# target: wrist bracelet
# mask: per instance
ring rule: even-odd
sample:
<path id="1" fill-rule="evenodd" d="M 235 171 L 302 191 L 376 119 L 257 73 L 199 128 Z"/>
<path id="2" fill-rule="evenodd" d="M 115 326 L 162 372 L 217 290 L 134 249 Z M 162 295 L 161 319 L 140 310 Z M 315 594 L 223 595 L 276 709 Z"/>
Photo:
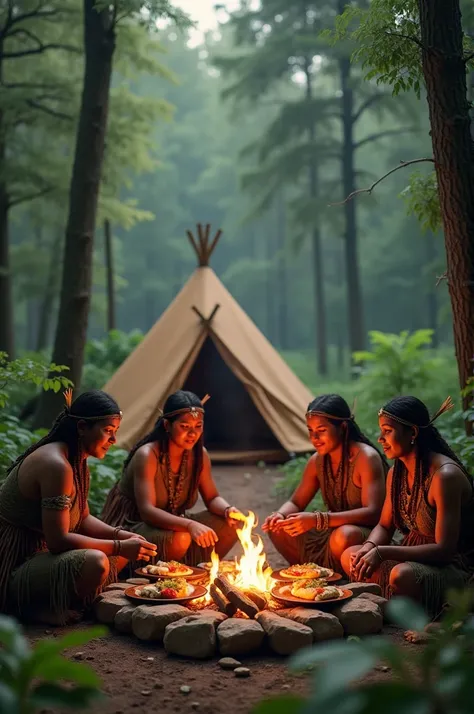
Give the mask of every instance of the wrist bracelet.
<path id="1" fill-rule="evenodd" d="M 364 544 L 365 546 L 365 544 L 369 544 L 373 546 L 375 549 L 377 546 L 374 542 L 370 540 L 366 540 Z"/>
<path id="2" fill-rule="evenodd" d="M 119 540 L 115 540 L 113 541 L 114 543 L 113 556 L 119 555 L 121 551 L 121 541 Z"/>
<path id="3" fill-rule="evenodd" d="M 383 561 L 383 556 L 381 554 L 377 545 L 375 545 L 375 549 L 378 556 L 381 562 Z"/>
<path id="4" fill-rule="evenodd" d="M 119 535 L 120 531 L 122 530 L 120 526 L 116 526 L 118 527 L 114 528 L 114 532 L 113 535 L 114 539 L 116 539 L 120 540 Z"/>
<path id="5" fill-rule="evenodd" d="M 316 521 L 316 530 L 318 530 L 318 531 L 322 529 L 321 524 L 321 513 L 318 511 L 314 511 L 314 513 Z"/>
<path id="6" fill-rule="evenodd" d="M 229 506 L 225 508 L 224 513 L 224 518 L 226 519 L 228 518 L 228 514 L 232 507 L 230 506 Z"/>
<path id="7" fill-rule="evenodd" d="M 323 529 L 327 531 L 329 528 L 329 514 L 327 511 L 322 513 L 323 523 Z"/>

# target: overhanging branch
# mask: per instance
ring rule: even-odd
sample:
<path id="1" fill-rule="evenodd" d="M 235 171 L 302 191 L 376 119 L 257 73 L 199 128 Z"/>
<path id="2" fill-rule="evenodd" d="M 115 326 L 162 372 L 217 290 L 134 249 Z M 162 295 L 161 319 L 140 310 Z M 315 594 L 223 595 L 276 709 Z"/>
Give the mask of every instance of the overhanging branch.
<path id="1" fill-rule="evenodd" d="M 0 59 L 6 60 L 7 59 L 12 59 L 26 57 L 39 54 L 51 50 L 62 50 L 79 54 L 82 51 L 77 47 L 70 45 L 58 43 L 52 43 L 48 44 L 45 44 L 35 48 L 28 49 L 9 52 L 4 52 L 0 55 Z"/>
<path id="2" fill-rule="evenodd" d="M 385 31 L 384 34 L 390 37 L 394 37 L 407 40 L 412 42 L 422 49 L 429 50 L 422 44 L 421 40 L 414 36 L 409 35 L 396 32 Z"/>
<path id="3" fill-rule="evenodd" d="M 10 208 L 14 207 L 23 203 L 28 202 L 41 197 L 53 191 L 53 187 L 49 186 L 35 192 L 21 196 L 15 199 L 11 199 L 8 204 Z"/>
<path id="4" fill-rule="evenodd" d="M 364 193 L 371 194 L 375 187 L 381 183 L 386 178 L 399 170 L 408 166 L 420 163 L 427 162 L 435 163 L 433 158 L 426 157 L 422 158 L 414 159 L 407 161 L 401 161 L 400 164 L 389 171 L 374 182 L 370 187 L 356 190 L 350 194 L 342 201 L 329 204 L 331 206 L 344 205 L 358 195 Z"/>
<path id="5" fill-rule="evenodd" d="M 398 135 L 404 133 L 414 131 L 414 128 L 402 128 L 398 129 L 386 130 L 380 132 L 374 133 L 367 136 L 362 139 L 354 144 L 355 151 L 365 145 L 388 136 Z"/>
<path id="6" fill-rule="evenodd" d="M 386 95 L 382 92 L 375 92 L 364 101 L 353 115 L 352 118 L 352 124 L 354 125 L 361 117 L 363 113 L 375 103 L 386 97 Z"/>
<path id="7" fill-rule="evenodd" d="M 42 104 L 38 101 L 32 100 L 27 100 L 26 104 L 30 107 L 37 110 L 54 117 L 69 121 L 73 121 L 73 116 L 57 110 L 53 109 Z"/>

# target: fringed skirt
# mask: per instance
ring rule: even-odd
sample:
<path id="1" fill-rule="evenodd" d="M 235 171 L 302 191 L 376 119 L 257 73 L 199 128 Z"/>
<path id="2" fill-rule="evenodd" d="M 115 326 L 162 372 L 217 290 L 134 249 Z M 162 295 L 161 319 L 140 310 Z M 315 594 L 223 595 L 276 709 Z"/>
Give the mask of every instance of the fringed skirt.
<path id="1" fill-rule="evenodd" d="M 221 559 L 232 548 L 237 539 L 236 530 L 227 524 L 224 518 L 211 513 L 206 510 L 198 513 L 186 513 L 186 518 L 194 520 L 207 526 L 214 530 L 219 539 L 218 545 Z M 175 532 L 150 526 L 142 521 L 129 527 L 131 531 L 143 536 L 149 541 L 157 545 L 158 551 L 157 557 L 161 560 L 169 560 L 169 549 Z M 187 565 L 195 566 L 202 562 L 208 562 L 213 548 L 204 548 L 199 546 L 193 541 L 185 555 L 180 561 Z"/>
<path id="2" fill-rule="evenodd" d="M 458 554 L 453 562 L 447 565 L 439 566 L 411 561 L 403 561 L 413 570 L 416 582 L 421 587 L 421 603 L 425 610 L 430 616 L 435 617 L 440 613 L 446 602 L 446 594 L 451 589 L 455 590 L 465 588 L 474 575 L 474 563 L 469 563 L 468 559 Z M 369 580 L 379 584 L 385 597 L 391 597 L 390 575 L 393 568 L 401 563 L 395 561 L 383 561 L 378 569 Z M 399 545 L 406 546 L 415 546 L 433 542 L 433 541 L 412 530 L 403 539 Z"/>

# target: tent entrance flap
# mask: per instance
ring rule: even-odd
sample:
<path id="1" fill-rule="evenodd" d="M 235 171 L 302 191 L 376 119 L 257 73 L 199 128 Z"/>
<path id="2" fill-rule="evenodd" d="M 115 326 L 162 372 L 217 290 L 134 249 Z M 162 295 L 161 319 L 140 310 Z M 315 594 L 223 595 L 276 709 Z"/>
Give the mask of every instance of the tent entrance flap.
<path id="1" fill-rule="evenodd" d="M 193 392 L 202 397 L 209 392 L 211 397 L 206 406 L 204 442 L 208 451 L 250 452 L 257 451 L 282 451 L 283 448 L 256 407 L 246 389 L 223 360 L 210 336 L 208 335 L 188 375 L 182 388 Z"/>

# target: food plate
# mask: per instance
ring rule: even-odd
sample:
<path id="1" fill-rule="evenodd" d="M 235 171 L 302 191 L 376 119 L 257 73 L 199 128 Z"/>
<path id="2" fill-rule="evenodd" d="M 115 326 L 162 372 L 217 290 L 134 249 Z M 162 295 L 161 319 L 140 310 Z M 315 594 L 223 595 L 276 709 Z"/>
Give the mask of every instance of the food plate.
<path id="1" fill-rule="evenodd" d="M 283 568 L 272 572 L 271 577 L 276 580 L 280 582 L 284 582 L 288 584 L 293 582 L 297 580 L 295 577 L 294 581 L 291 578 L 282 576 L 281 573 L 282 570 L 286 570 L 286 568 Z M 333 583 L 341 580 L 343 576 L 339 573 L 334 573 L 331 576 L 322 578 L 320 579 L 329 583 Z M 312 577 L 307 579 L 313 579 Z"/>
<path id="2" fill-rule="evenodd" d="M 184 597 L 174 598 L 150 598 L 141 596 L 136 593 L 136 591 L 142 588 L 142 585 L 134 585 L 124 591 L 124 595 L 130 599 L 145 604 L 159 605 L 160 604 L 171 604 L 188 602 L 203 597 L 207 592 L 207 588 L 201 585 L 194 585 L 194 592 L 190 595 Z"/>
<path id="3" fill-rule="evenodd" d="M 192 574 L 187 575 L 183 575 L 177 576 L 186 580 L 187 581 L 191 581 L 198 580 L 208 575 L 208 571 L 200 567 L 186 566 L 193 571 Z M 174 576 L 166 575 L 156 575 L 149 573 L 141 568 L 135 569 L 135 572 L 138 576 L 150 579 L 152 581 L 168 579 Z"/>
<path id="4" fill-rule="evenodd" d="M 321 601 L 307 600 L 293 596 L 291 593 L 280 594 L 280 591 L 283 585 L 279 583 L 271 589 L 271 594 L 273 598 L 281 602 L 303 606 L 307 606 L 315 608 L 319 608 L 328 604 L 340 603 L 352 597 L 353 593 L 350 589 L 342 589 L 344 593 L 342 597 L 325 600 Z"/>
<path id="5" fill-rule="evenodd" d="M 219 571 L 225 574 L 228 573 L 232 573 L 236 571 L 236 565 L 234 561 L 226 560 L 221 560 L 219 563 Z M 198 568 L 204 569 L 207 573 L 211 571 L 212 563 L 208 562 L 198 563 Z"/>

